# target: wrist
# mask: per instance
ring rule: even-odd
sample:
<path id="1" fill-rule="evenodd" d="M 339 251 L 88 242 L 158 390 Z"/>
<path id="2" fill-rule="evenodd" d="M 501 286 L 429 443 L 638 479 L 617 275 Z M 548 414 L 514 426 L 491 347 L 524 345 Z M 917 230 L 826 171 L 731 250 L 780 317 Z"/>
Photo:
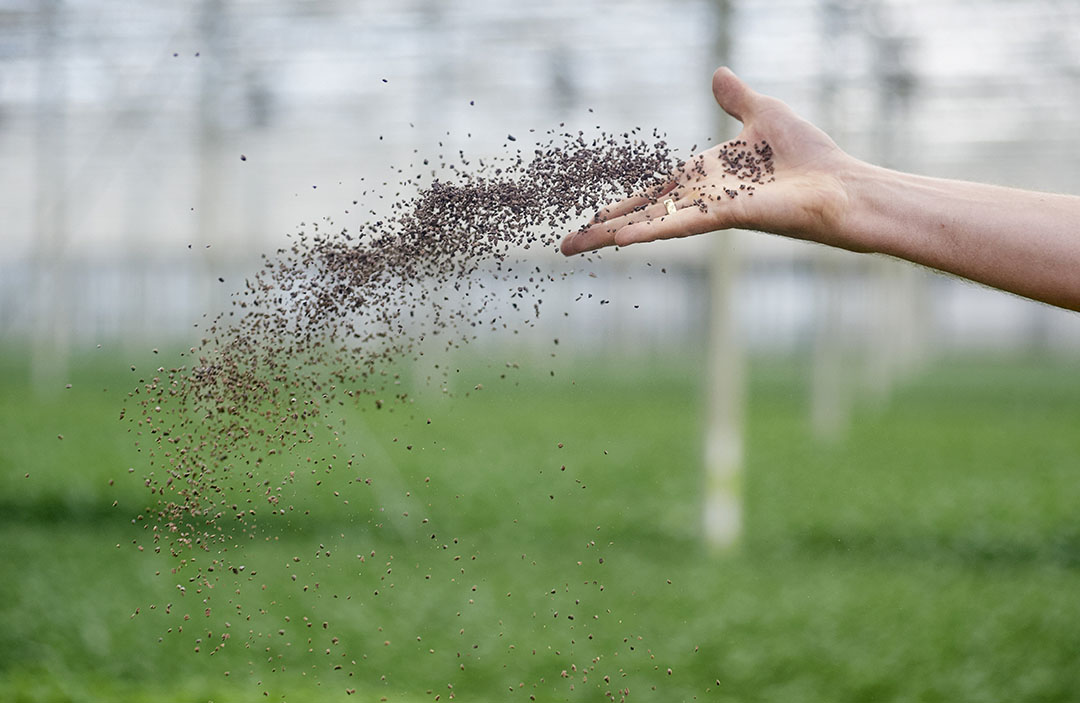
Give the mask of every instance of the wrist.
<path id="1" fill-rule="evenodd" d="M 833 233 L 837 244 L 843 248 L 862 253 L 881 253 L 900 256 L 901 243 L 897 239 L 896 227 L 891 226 L 897 222 L 902 206 L 899 199 L 901 180 L 907 175 L 849 157 L 848 163 L 836 174 L 844 195 Z"/>

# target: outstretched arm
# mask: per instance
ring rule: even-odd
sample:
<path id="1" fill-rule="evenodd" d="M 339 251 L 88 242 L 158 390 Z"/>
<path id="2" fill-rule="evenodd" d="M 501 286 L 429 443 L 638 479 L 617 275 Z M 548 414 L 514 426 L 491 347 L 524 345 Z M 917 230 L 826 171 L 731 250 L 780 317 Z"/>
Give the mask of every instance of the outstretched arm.
<path id="1" fill-rule="evenodd" d="M 796 115 L 784 102 L 754 92 L 725 67 L 713 75 L 713 91 L 719 105 L 744 125 L 737 139 L 714 147 L 692 158 L 661 191 L 623 200 L 601 211 L 590 225 L 565 237 L 561 249 L 566 256 L 603 247 L 680 237 L 734 227 L 766 231 L 856 251 L 888 254 L 1061 307 L 1080 311 L 1080 197 L 1042 193 L 900 173 L 864 163 L 842 152 L 828 136 Z"/>

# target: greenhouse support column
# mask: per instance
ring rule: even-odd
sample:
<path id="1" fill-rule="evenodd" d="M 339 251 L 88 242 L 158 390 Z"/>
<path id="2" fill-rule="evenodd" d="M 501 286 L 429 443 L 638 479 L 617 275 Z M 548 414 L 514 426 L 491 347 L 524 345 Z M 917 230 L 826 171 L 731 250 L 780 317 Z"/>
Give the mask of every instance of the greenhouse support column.
<path id="1" fill-rule="evenodd" d="M 712 235 L 709 269 L 710 298 L 707 391 L 707 420 L 705 454 L 705 491 L 704 526 L 706 542 L 712 549 L 725 549 L 736 545 L 741 537 L 743 516 L 743 417 L 744 357 L 734 309 L 734 292 L 739 266 L 739 232 L 723 232 Z"/>
<path id="2" fill-rule="evenodd" d="M 814 436 L 822 441 L 836 442 L 846 434 L 851 421 L 853 401 L 849 379 L 850 365 L 844 320 L 845 306 L 844 273 L 859 265 L 848 253 L 822 247 L 813 247 L 810 253 L 815 282 L 815 312 L 811 355 L 809 421 Z M 850 81 L 845 57 L 857 49 L 858 9 L 840 0 L 823 0 L 819 6 L 821 26 L 821 69 L 818 79 L 818 124 L 842 144 L 847 141 L 849 116 L 845 99 L 850 92 Z"/>
<path id="3" fill-rule="evenodd" d="M 59 0 L 44 0 L 39 7 L 38 63 L 35 132 L 35 224 L 36 232 L 34 270 L 36 278 L 36 309 L 31 366 L 33 384 L 37 393 L 55 393 L 67 371 L 69 359 L 72 292 L 71 277 L 68 269 L 67 169 L 66 152 L 66 112 L 67 84 L 64 58 L 61 52 L 62 6 Z"/>
<path id="4" fill-rule="evenodd" d="M 235 255 L 235 251 L 224 248 L 222 206 L 225 181 L 222 176 L 224 148 L 223 99 L 224 83 L 229 73 L 228 57 L 229 47 L 226 41 L 228 19 L 225 0 L 203 0 L 199 14 L 197 32 L 203 48 L 199 60 L 199 89 L 196 139 L 197 147 L 196 236 L 200 242 L 220 245 L 203 249 L 201 259 L 197 264 L 207 270 L 220 268 L 226 256 Z M 214 309 L 220 303 L 215 289 L 207 286 L 201 306 L 205 309 Z M 205 280 L 205 272 L 195 271 L 195 280 Z"/>
<path id="5" fill-rule="evenodd" d="M 743 355 L 734 312 L 734 290 L 739 268 L 738 232 L 723 232 L 712 235 L 707 241 L 710 248 L 709 264 L 709 319 L 706 428 L 704 455 L 705 473 L 703 520 L 705 542 L 713 550 L 729 549 L 739 543 L 743 525 Z M 717 0 L 717 16 L 716 63 L 727 65 L 730 54 L 730 30 L 733 14 L 729 0 Z M 726 120 L 722 125 L 727 130 L 732 124 Z"/>

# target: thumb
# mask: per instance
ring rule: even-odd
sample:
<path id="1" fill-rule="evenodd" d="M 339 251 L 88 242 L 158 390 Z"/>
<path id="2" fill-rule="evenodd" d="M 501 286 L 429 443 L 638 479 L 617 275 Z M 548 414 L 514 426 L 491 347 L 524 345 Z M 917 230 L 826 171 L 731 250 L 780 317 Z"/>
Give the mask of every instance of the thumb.
<path id="1" fill-rule="evenodd" d="M 756 92 L 751 89 L 727 67 L 719 67 L 713 75 L 712 80 L 712 90 L 717 103 L 730 115 L 744 124 L 753 117 L 758 96 Z"/>

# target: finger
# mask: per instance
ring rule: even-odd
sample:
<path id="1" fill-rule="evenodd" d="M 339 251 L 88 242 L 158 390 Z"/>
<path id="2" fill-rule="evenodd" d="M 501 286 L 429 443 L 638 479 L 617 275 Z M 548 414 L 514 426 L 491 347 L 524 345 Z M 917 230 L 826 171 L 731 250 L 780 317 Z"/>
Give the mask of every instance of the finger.
<path id="1" fill-rule="evenodd" d="M 642 222 L 628 224 L 614 234 L 614 244 L 621 246 L 664 239 L 683 237 L 714 231 L 729 226 L 714 212 L 706 212 L 692 205 L 678 209 L 674 215 L 667 215 Z"/>
<path id="2" fill-rule="evenodd" d="M 673 190 L 662 195 L 657 200 L 651 200 L 644 206 L 619 217 L 606 220 L 599 224 L 609 229 L 613 228 L 616 230 L 632 223 L 645 221 L 661 217 L 670 213 L 668 205 L 669 201 L 676 210 L 683 207 L 688 207 L 690 203 L 684 191 Z"/>
<path id="3" fill-rule="evenodd" d="M 713 75 L 712 86 L 714 97 L 719 105 L 730 115 L 744 124 L 752 119 L 762 96 L 751 89 L 727 67 L 719 67 Z"/>
<path id="4" fill-rule="evenodd" d="M 655 202 L 669 193 L 679 184 L 675 179 L 665 185 L 653 195 L 649 194 L 635 195 L 600 209 L 594 217 L 594 222 L 605 222 L 638 210 Z"/>
<path id="5" fill-rule="evenodd" d="M 668 215 L 667 202 L 670 200 L 676 209 L 694 207 L 689 198 L 683 198 L 676 192 L 670 192 L 660 201 L 645 200 L 646 205 L 621 216 L 600 222 L 565 237 L 561 245 L 562 253 L 567 256 L 615 244 L 615 234 L 621 229 L 631 224 L 657 219 Z"/>
<path id="6" fill-rule="evenodd" d="M 619 230 L 619 225 L 609 222 L 601 222 L 565 236 L 560 245 L 560 250 L 565 256 L 569 256 L 613 245 L 615 234 Z"/>
<path id="7" fill-rule="evenodd" d="M 688 184 L 692 178 L 700 179 L 700 170 L 704 157 L 703 153 L 698 153 L 688 161 L 682 164 L 669 175 L 669 179 L 660 189 L 651 189 L 643 194 L 632 196 L 600 209 L 593 218 L 593 222 L 606 222 L 625 215 L 642 209 L 667 197 L 678 197 L 670 194 L 681 185 Z"/>

